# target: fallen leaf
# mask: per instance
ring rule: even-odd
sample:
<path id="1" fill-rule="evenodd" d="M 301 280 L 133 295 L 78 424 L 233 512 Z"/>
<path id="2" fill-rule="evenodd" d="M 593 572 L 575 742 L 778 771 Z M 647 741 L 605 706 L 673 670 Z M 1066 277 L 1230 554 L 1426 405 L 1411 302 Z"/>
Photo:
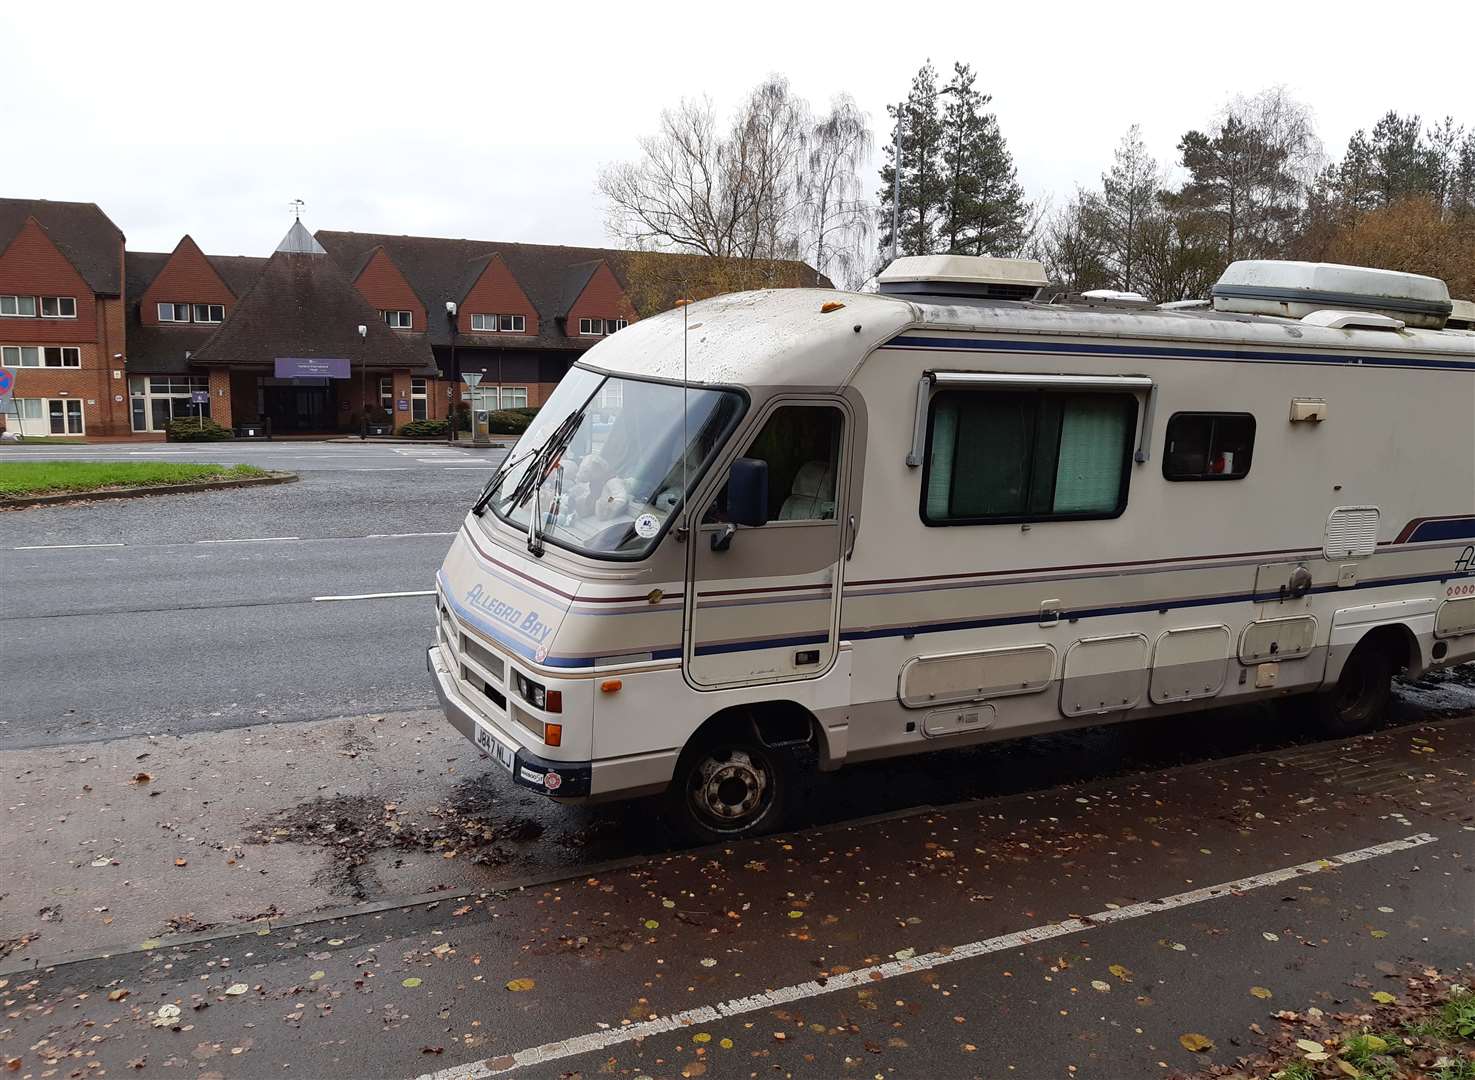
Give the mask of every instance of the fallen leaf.
<path id="1" fill-rule="evenodd" d="M 510 980 L 505 984 L 507 990 L 514 992 L 523 992 L 533 989 L 535 985 L 535 979 L 523 977 Z"/>
<path id="2" fill-rule="evenodd" d="M 787 914 L 790 919 L 798 919 L 803 917 L 804 912 L 800 910 L 790 910 Z"/>
<path id="3" fill-rule="evenodd" d="M 1339 1058 L 1334 1063 L 1338 1070 L 1345 1075 L 1356 1079 L 1362 1076 L 1361 1072 L 1357 1068 L 1346 1061 Z"/>
<path id="4" fill-rule="evenodd" d="M 701 966 L 705 968 L 715 967 L 718 961 L 714 958 L 709 957 L 703 958 L 699 961 Z"/>
<path id="5" fill-rule="evenodd" d="M 228 987 L 224 992 L 226 995 L 237 996 L 245 994 L 249 988 L 246 983 L 235 983 Z"/>
<path id="6" fill-rule="evenodd" d="M 141 1069 L 145 1067 L 146 1061 L 146 1056 L 133 1059 L 129 1059 L 128 1066 L 133 1069 Z"/>
<path id="7" fill-rule="evenodd" d="M 130 784 L 139 785 L 149 784 L 153 779 L 153 775 L 147 772 L 138 772 L 129 782 Z"/>
<path id="8" fill-rule="evenodd" d="M 1183 1048 L 1191 1052 L 1203 1053 L 1214 1049 L 1214 1043 L 1204 1035 L 1196 1033 L 1187 1033 L 1180 1036 L 1178 1041 Z"/>
<path id="9" fill-rule="evenodd" d="M 1374 991 L 1370 996 L 1373 1000 L 1381 1004 L 1392 1004 L 1398 999 L 1388 991 Z"/>
<path id="10" fill-rule="evenodd" d="M 1103 993 L 1111 991 L 1111 985 L 1105 981 L 1099 980 L 1093 980 L 1091 984 L 1093 989 Z"/>
<path id="11" fill-rule="evenodd" d="M 180 1006 L 173 1004 L 164 1004 L 159 1007 L 152 1022 L 155 1027 L 170 1027 L 180 1018 Z"/>
<path id="12" fill-rule="evenodd" d="M 1370 936 L 1375 939 L 1380 939 L 1385 938 L 1389 935 L 1387 931 L 1374 929 L 1370 932 Z"/>
<path id="13" fill-rule="evenodd" d="M 1262 933 L 1262 936 L 1266 941 L 1275 942 L 1279 940 L 1278 935 L 1272 932 L 1267 931 Z"/>
<path id="14" fill-rule="evenodd" d="M 455 916 L 463 916 L 469 913 L 472 909 L 472 905 L 466 904 L 453 910 L 452 915 Z"/>
<path id="15" fill-rule="evenodd" d="M 418 977 L 409 977 L 402 980 L 402 986 L 408 988 L 418 988 L 422 983 L 422 979 Z"/>
<path id="16" fill-rule="evenodd" d="M 900 960 L 906 960 L 915 956 L 915 949 L 909 947 L 898 951 L 893 954 L 894 958 Z"/>
<path id="17" fill-rule="evenodd" d="M 1257 998 L 1264 1000 L 1269 999 L 1273 996 L 1272 991 L 1262 986 L 1252 986 L 1248 992 Z"/>
<path id="18" fill-rule="evenodd" d="M 658 929 L 660 924 L 658 920 L 652 919 L 646 919 L 643 924 L 646 929 L 651 930 Z"/>
<path id="19" fill-rule="evenodd" d="M 1111 964 L 1108 969 L 1110 973 L 1119 979 L 1125 982 L 1131 981 L 1131 970 L 1121 964 Z"/>
<path id="20" fill-rule="evenodd" d="M 1310 1053 L 1319 1052 L 1324 1049 L 1323 1045 L 1319 1042 L 1307 1039 L 1297 1039 L 1296 1046 L 1303 1051 Z"/>
<path id="21" fill-rule="evenodd" d="M 107 996 L 109 1001 L 121 1001 L 129 995 L 130 990 L 121 988 L 110 991 Z"/>
<path id="22" fill-rule="evenodd" d="M 310 981 L 316 981 L 324 979 L 326 976 L 326 972 L 322 970 L 313 971 L 309 977 Z"/>
<path id="23" fill-rule="evenodd" d="M 711 1041 L 711 1037 L 710 1033 L 700 1032 L 692 1036 L 692 1040 L 694 1043 L 703 1044 Z"/>
<path id="24" fill-rule="evenodd" d="M 187 865 L 188 860 L 182 857 L 174 859 L 174 865 L 177 867 L 183 867 Z"/>
<path id="25" fill-rule="evenodd" d="M 699 1061 L 694 1061 L 683 1067 L 681 1074 L 683 1077 L 690 1078 L 703 1076 L 707 1070 L 707 1065 Z"/>

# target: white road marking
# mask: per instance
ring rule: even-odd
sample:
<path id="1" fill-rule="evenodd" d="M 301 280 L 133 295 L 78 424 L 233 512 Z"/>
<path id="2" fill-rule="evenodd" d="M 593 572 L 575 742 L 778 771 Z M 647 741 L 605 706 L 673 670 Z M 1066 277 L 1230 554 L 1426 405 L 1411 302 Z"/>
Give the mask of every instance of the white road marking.
<path id="1" fill-rule="evenodd" d="M 116 543 L 96 543 L 62 544 L 17 546 L 12 549 L 18 551 L 31 550 L 80 549 L 124 547 L 122 542 Z"/>
<path id="2" fill-rule="evenodd" d="M 407 533 L 387 534 L 370 534 L 363 538 L 370 539 L 408 538 L 429 537 L 447 537 L 456 535 L 456 532 L 405 532 Z"/>
<path id="3" fill-rule="evenodd" d="M 442 471 L 489 470 L 494 470 L 500 466 L 489 464 L 485 465 L 453 466 L 444 466 Z"/>
<path id="4" fill-rule="evenodd" d="M 434 595 L 435 590 L 385 592 L 364 594 L 316 596 L 311 599 L 316 602 L 349 601 Z"/>
<path id="5" fill-rule="evenodd" d="M 354 467 L 346 469 L 345 471 L 410 471 L 408 466 L 403 467 Z"/>
<path id="6" fill-rule="evenodd" d="M 859 968 L 829 978 L 823 983 L 808 981 L 709 1006 L 702 1006 L 639 1023 L 618 1026 L 492 1058 L 421 1075 L 417 1080 L 479 1080 L 524 1068 L 600 1051 L 618 1045 L 700 1024 L 706 1024 L 844 990 L 872 986 L 877 982 L 1089 930 L 1102 924 L 1117 923 L 1274 885 L 1303 876 L 1421 847 L 1438 839 L 1430 834 L 1421 833 L 1397 840 L 1184 893 L 1014 932 L 912 957 Z"/>
<path id="7" fill-rule="evenodd" d="M 197 544 L 222 544 L 266 542 L 299 541 L 301 537 L 295 536 L 280 536 L 276 537 L 221 539 L 204 539 L 193 541 Z"/>

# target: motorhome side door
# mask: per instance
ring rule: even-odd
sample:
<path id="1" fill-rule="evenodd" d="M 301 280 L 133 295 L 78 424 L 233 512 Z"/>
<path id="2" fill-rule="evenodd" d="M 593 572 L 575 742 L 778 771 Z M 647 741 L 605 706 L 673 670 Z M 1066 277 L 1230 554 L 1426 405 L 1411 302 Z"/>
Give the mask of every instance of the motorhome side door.
<path id="1" fill-rule="evenodd" d="M 830 668 L 835 654 L 847 518 L 845 511 L 852 424 L 837 403 L 790 399 L 774 403 L 742 457 L 764 461 L 768 467 L 768 523 L 759 527 L 732 526 L 727 519 L 727 488 L 725 484 L 706 507 L 692 535 L 691 577 L 686 606 L 684 661 L 689 682 L 701 688 L 816 677 Z"/>

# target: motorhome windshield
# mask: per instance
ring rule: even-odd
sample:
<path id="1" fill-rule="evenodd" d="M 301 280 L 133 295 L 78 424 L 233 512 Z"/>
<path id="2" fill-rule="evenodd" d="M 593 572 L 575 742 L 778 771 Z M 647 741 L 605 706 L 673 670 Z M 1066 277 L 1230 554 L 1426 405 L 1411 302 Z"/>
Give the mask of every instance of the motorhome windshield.
<path id="1" fill-rule="evenodd" d="M 485 502 L 501 520 L 529 533 L 531 543 L 549 542 L 596 557 L 637 558 L 646 553 L 683 503 L 687 487 L 696 482 L 723 437 L 742 411 L 743 398 L 734 392 L 675 386 L 612 376 L 576 367 L 565 377 L 508 456 L 512 466 L 495 476 Z"/>

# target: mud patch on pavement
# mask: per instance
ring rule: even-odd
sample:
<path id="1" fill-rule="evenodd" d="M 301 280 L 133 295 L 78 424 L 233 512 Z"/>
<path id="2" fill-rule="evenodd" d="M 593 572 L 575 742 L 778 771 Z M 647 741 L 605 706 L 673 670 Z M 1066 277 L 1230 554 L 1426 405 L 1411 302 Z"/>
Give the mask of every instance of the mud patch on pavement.
<path id="1" fill-rule="evenodd" d="M 377 853 L 389 851 L 435 855 L 446 860 L 464 858 L 477 865 L 499 866 L 516 857 L 516 846 L 540 839 L 544 825 L 524 815 L 497 816 L 493 785 L 480 778 L 461 782 L 445 803 L 415 811 L 403 810 L 398 803 L 361 795 L 315 798 L 275 812 L 254 823 L 244 842 L 252 844 L 294 843 L 320 848 L 331 860 L 314 882 L 357 900 L 367 899 L 379 889 L 370 861 Z"/>
<path id="2" fill-rule="evenodd" d="M 1475 709 L 1475 664 L 1464 664 L 1431 671 L 1415 679 L 1398 679 L 1397 684 L 1401 698 L 1437 716 L 1453 716 Z"/>

